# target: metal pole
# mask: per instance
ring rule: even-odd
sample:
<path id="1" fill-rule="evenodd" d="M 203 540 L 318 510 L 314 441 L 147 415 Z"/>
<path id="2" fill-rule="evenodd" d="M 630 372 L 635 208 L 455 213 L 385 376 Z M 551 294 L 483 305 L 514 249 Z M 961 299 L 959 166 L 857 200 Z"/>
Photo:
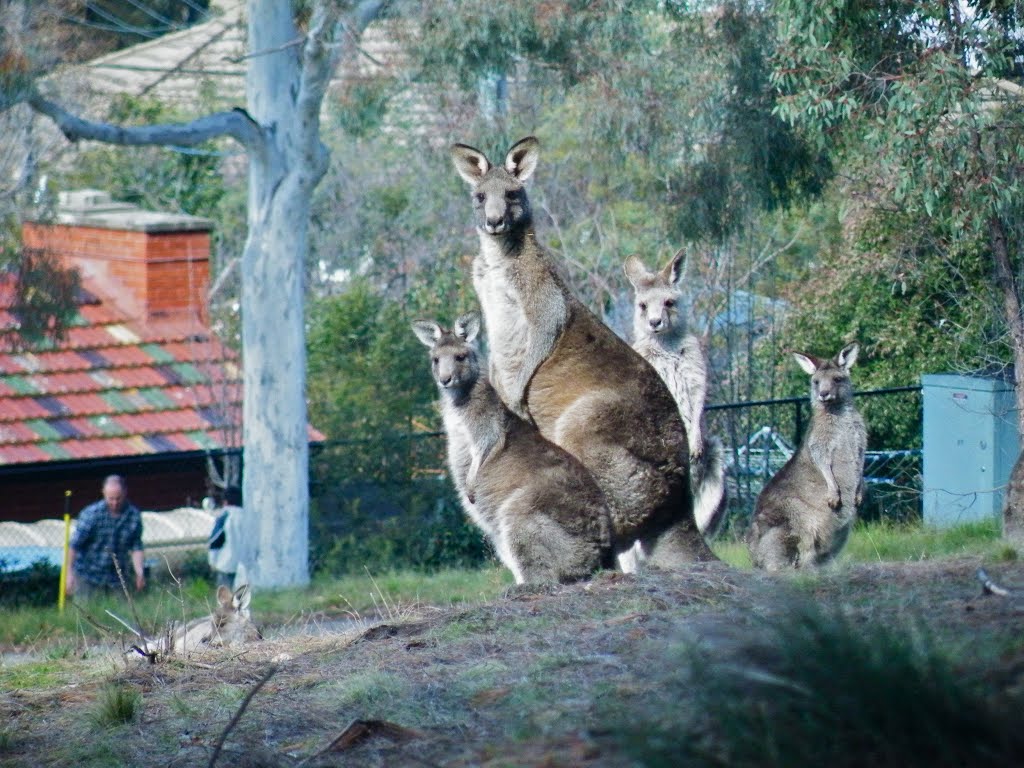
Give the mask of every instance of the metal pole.
<path id="1" fill-rule="evenodd" d="M 58 597 L 58 608 L 60 613 L 64 612 L 66 601 L 66 589 L 68 565 L 69 553 L 70 529 L 70 501 L 72 493 L 71 490 L 65 490 L 64 537 L 62 559 Z"/>

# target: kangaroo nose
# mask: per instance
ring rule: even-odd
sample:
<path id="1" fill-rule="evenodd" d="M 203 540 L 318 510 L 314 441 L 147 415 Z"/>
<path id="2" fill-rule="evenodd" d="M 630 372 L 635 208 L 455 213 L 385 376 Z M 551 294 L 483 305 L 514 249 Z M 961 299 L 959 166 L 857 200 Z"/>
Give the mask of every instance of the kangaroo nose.
<path id="1" fill-rule="evenodd" d="M 443 375 L 439 377 L 439 381 L 442 386 L 447 386 L 451 383 L 452 379 L 452 375 Z"/>
<path id="2" fill-rule="evenodd" d="M 505 227 L 505 222 L 503 217 L 492 218 L 488 217 L 486 220 L 485 226 L 487 233 L 496 234 L 502 232 Z"/>
<path id="3" fill-rule="evenodd" d="M 651 329 L 656 330 L 661 327 L 662 323 L 662 318 L 650 318 L 649 323 Z"/>

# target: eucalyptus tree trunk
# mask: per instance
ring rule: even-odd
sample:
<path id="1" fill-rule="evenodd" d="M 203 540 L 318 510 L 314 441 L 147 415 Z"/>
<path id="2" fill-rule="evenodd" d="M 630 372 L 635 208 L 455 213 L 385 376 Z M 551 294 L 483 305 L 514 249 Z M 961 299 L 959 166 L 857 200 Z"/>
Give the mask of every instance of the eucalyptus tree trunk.
<path id="1" fill-rule="evenodd" d="M 207 116 L 185 124 L 127 127 L 85 120 L 72 114 L 32 84 L 0 102 L 0 109 L 22 101 L 53 120 L 69 140 L 87 139 L 122 145 L 195 145 L 218 136 L 230 136 L 245 147 L 249 160 L 248 231 L 242 259 L 242 335 L 245 396 L 243 409 L 245 541 L 238 542 L 244 576 L 254 586 L 284 586 L 308 584 L 309 495 L 308 490 L 308 444 L 305 397 L 304 277 L 312 193 L 327 169 L 328 154 L 319 137 L 319 114 L 327 86 L 341 56 L 354 46 L 366 25 L 377 16 L 388 0 L 363 0 L 353 6 L 333 0 L 317 0 L 305 34 L 296 29 L 294 0 L 248 0 L 248 43 L 247 108 Z"/>
<path id="2" fill-rule="evenodd" d="M 1002 220 L 994 217 L 989 223 L 989 242 L 995 266 L 996 284 L 1003 301 L 1004 316 L 1008 327 L 1013 351 L 1015 399 L 1017 410 L 1018 434 L 1024 442 L 1024 322 L 1017 282 L 1010 255 L 1006 227 Z M 1005 538 L 1024 547 L 1024 450 L 1019 456 L 1011 473 L 1006 491 L 1003 513 L 1003 534 Z"/>

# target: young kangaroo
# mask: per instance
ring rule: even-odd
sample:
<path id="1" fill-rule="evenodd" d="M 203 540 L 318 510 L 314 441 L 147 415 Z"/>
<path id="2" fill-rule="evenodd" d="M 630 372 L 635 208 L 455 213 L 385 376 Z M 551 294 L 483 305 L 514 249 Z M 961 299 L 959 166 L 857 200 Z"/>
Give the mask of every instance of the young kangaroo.
<path id="1" fill-rule="evenodd" d="M 685 319 L 680 311 L 682 295 L 679 285 L 683 252 L 679 251 L 661 272 L 650 272 L 636 256 L 628 257 L 623 269 L 635 292 L 633 348 L 652 365 L 667 386 L 678 407 L 688 437 L 690 488 L 697 527 L 705 537 L 715 536 L 724 520 L 727 506 L 723 449 L 720 440 L 705 435 L 703 417 L 707 388 L 708 360 L 700 338 L 688 333 Z"/>
<path id="2" fill-rule="evenodd" d="M 452 156 L 456 170 L 471 187 L 481 248 L 473 264 L 473 283 L 482 307 L 490 345 L 490 380 L 501 399 L 513 412 L 535 424 L 542 435 L 577 458 L 591 473 L 604 495 L 611 513 L 614 537 L 626 551 L 638 540 L 653 563 L 673 568 L 692 561 L 715 558 L 695 528 L 688 489 L 685 431 L 668 390 L 652 368 L 581 303 L 565 283 L 554 260 L 536 240 L 530 206 L 524 185 L 538 164 L 539 142 L 530 136 L 516 143 L 508 152 L 503 165 L 493 166 L 483 152 L 462 144 L 453 145 Z"/>
<path id="3" fill-rule="evenodd" d="M 430 320 L 413 323 L 414 334 L 430 349 L 433 376 L 440 390 L 443 420 L 448 439 L 449 465 L 466 511 L 491 542 L 503 564 L 511 570 L 517 583 L 579 580 L 614 564 L 609 515 L 600 490 L 586 469 L 568 453 L 541 436 L 536 427 L 515 415 L 503 404 L 481 370 L 475 342 L 480 329 L 480 316 L 470 313 L 459 317 L 451 331 Z"/>
<path id="4" fill-rule="evenodd" d="M 777 570 L 787 567 L 807 567 L 821 565 L 832 559 L 844 546 L 863 496 L 863 468 L 867 436 L 864 420 L 854 407 L 850 370 L 857 358 L 858 346 L 854 343 L 845 346 L 831 361 L 796 353 L 795 360 L 811 377 L 812 420 L 806 436 L 800 448 L 766 485 L 758 498 L 747 539 L 754 567 Z"/>
<path id="5" fill-rule="evenodd" d="M 172 625 L 167 634 L 156 643 L 156 650 L 166 653 L 184 654 L 195 651 L 202 646 L 212 647 L 238 645 L 262 638 L 261 634 L 251 620 L 250 609 L 251 593 L 247 585 L 242 585 L 233 594 L 225 585 L 217 589 L 218 604 L 213 613 L 207 616 L 195 619 L 185 624 Z"/>

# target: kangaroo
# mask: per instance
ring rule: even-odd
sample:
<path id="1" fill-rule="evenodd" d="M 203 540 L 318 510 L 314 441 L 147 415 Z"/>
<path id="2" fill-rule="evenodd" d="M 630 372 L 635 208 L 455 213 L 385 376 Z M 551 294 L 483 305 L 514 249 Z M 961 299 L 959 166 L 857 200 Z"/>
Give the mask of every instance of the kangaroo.
<path id="1" fill-rule="evenodd" d="M 175 654 L 185 654 L 195 651 L 204 646 L 214 647 L 238 645 L 263 638 L 260 632 L 252 622 L 249 608 L 251 596 L 248 585 L 243 585 L 232 593 L 226 586 L 220 586 L 217 591 L 218 604 L 213 613 L 207 616 L 195 619 L 185 624 L 173 623 L 165 635 L 150 647 L 153 651 Z"/>
<path id="2" fill-rule="evenodd" d="M 653 564 L 669 567 L 715 558 L 695 527 L 688 488 L 686 434 L 669 392 L 654 370 L 580 302 L 566 284 L 556 263 L 536 239 L 530 205 L 524 185 L 537 166 L 540 142 L 529 136 L 512 146 L 503 165 L 493 166 L 483 152 L 461 143 L 452 146 L 452 158 L 458 174 L 471 186 L 480 248 L 473 264 L 473 283 L 482 307 L 490 348 L 490 380 L 502 401 L 519 416 L 535 424 L 542 435 L 577 458 L 596 480 L 610 509 L 616 546 L 628 551 L 637 540 Z"/>
<path id="3" fill-rule="evenodd" d="M 635 292 L 633 348 L 652 365 L 667 386 L 677 405 L 688 438 L 690 487 L 696 524 L 702 534 L 709 538 L 717 534 L 724 520 L 727 507 L 724 457 L 721 441 L 705 434 L 703 414 L 707 390 L 708 359 L 701 340 L 695 335 L 688 333 L 685 319 L 680 311 L 682 292 L 679 287 L 683 254 L 680 250 L 660 272 L 650 272 L 636 256 L 628 257 L 623 269 Z"/>
<path id="4" fill-rule="evenodd" d="M 850 343 L 829 361 L 798 353 L 794 357 L 803 370 L 811 376 L 812 419 L 805 439 L 799 449 L 765 486 L 758 498 L 748 536 L 748 545 L 754 566 L 770 570 L 819 566 L 830 561 L 844 546 L 863 496 L 863 469 L 867 435 L 863 419 L 854 407 L 850 370 L 857 358 L 858 344 Z"/>
<path id="5" fill-rule="evenodd" d="M 487 536 L 503 564 L 511 570 L 517 583 L 580 580 L 613 563 L 610 518 L 600 490 L 586 469 L 570 454 L 541 436 L 536 427 L 512 413 L 502 402 L 482 371 L 475 342 L 480 329 L 480 317 L 473 312 L 459 317 L 451 331 L 432 321 L 417 321 L 412 328 L 421 342 L 430 348 L 433 377 L 440 390 L 442 415 L 449 446 L 449 463 L 466 512 Z"/>

